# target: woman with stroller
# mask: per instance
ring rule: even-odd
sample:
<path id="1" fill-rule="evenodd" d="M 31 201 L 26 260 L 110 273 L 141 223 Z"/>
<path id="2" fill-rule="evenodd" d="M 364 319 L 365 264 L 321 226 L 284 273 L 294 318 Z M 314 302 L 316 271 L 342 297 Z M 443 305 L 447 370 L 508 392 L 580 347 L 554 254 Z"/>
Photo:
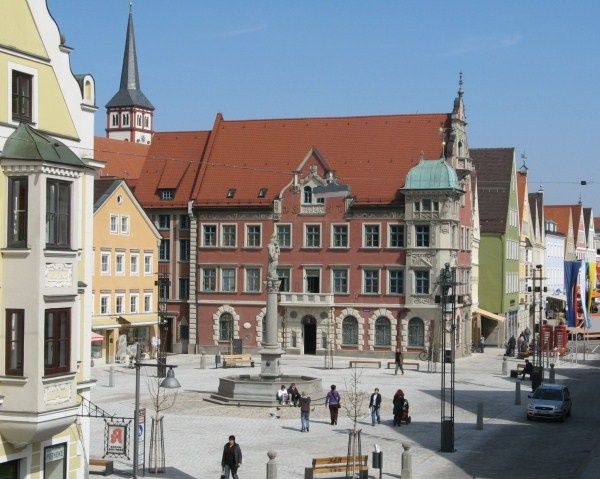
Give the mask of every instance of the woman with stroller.
<path id="1" fill-rule="evenodd" d="M 393 398 L 393 411 L 394 419 L 393 426 L 401 426 L 401 422 L 403 418 L 404 409 L 407 402 L 405 399 L 403 391 L 400 389 L 398 389 Z"/>

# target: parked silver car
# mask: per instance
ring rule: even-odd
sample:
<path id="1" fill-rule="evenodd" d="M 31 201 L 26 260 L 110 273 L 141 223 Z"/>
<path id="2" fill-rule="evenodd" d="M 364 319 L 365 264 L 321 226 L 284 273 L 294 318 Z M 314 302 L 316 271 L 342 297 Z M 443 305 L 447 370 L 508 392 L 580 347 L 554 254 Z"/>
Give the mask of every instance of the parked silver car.
<path id="1" fill-rule="evenodd" d="M 567 386 L 558 384 L 542 383 L 533 393 L 528 395 L 529 399 L 527 407 L 527 419 L 540 418 L 557 419 L 563 422 L 566 417 L 571 415 L 571 410 L 572 404 L 570 392 Z"/>

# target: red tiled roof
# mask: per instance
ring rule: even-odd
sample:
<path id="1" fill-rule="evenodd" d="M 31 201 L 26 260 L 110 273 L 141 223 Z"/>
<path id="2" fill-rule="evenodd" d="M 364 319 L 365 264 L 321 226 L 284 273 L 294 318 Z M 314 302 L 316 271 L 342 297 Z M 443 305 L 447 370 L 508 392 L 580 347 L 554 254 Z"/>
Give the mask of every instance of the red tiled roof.
<path id="1" fill-rule="evenodd" d="M 206 131 L 191 131 L 189 132 L 160 132 L 154 134 L 148 157 L 141 171 L 140 178 L 137 182 L 135 192 L 137 199 L 144 208 L 185 208 L 190 197 L 196 176 L 210 133 Z M 160 199 L 159 189 L 175 189 L 175 199 L 166 201 Z"/>
<path id="2" fill-rule="evenodd" d="M 568 231 L 569 221 L 571 217 L 571 205 L 544 205 L 544 214 L 546 219 L 555 221 L 557 225 L 557 231 L 568 237 Z M 573 229 L 575 230 L 577 226 L 573 225 Z"/>
<path id="3" fill-rule="evenodd" d="M 600 217 L 594 217 L 594 224 L 595 230 L 596 232 L 600 232 Z"/>
<path id="4" fill-rule="evenodd" d="M 101 176 L 114 177 L 122 178 L 128 180 L 138 178 L 149 151 L 148 145 L 100 137 L 94 137 L 94 155 L 95 159 L 106 162 L 105 168 L 99 171 Z"/>
<path id="5" fill-rule="evenodd" d="M 403 186 L 408 170 L 418 163 L 421 151 L 427 159 L 439 158 L 442 154 L 442 129 L 449 126 L 450 114 L 425 114 L 351 117 L 226 121 L 218 113 L 198 181 L 192 196 L 197 205 L 232 204 L 254 205 L 272 201 L 292 179 L 292 175 L 313 146 L 319 151 L 334 171 L 341 183 L 349 184 L 358 203 L 364 202 L 389 203 L 394 201 L 398 189 Z M 268 198 L 262 199 L 257 198 L 259 189 L 268 187 Z M 229 188 L 236 188 L 235 198 L 227 199 L 226 195 Z"/>

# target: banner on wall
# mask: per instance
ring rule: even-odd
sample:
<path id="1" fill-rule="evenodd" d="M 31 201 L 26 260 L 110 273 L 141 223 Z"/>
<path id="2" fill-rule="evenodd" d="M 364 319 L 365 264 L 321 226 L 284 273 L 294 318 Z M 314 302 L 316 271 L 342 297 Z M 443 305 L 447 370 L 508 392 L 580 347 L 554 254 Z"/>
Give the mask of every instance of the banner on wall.
<path id="1" fill-rule="evenodd" d="M 570 327 L 575 327 L 576 323 L 575 319 L 576 317 L 576 313 L 577 297 L 576 299 L 578 276 L 581 266 L 581 261 L 564 261 L 564 281 L 567 303 L 567 325 Z"/>

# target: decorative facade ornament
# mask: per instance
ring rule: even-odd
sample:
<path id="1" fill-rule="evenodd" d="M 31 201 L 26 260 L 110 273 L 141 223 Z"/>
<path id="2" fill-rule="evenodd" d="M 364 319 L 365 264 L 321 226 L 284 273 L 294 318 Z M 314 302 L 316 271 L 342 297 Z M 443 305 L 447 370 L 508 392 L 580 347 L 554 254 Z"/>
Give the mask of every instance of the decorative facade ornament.
<path id="1" fill-rule="evenodd" d="M 73 264 L 69 263 L 46 263 L 44 273 L 45 281 L 45 286 L 49 288 L 58 288 L 69 287 L 73 285 Z"/>

